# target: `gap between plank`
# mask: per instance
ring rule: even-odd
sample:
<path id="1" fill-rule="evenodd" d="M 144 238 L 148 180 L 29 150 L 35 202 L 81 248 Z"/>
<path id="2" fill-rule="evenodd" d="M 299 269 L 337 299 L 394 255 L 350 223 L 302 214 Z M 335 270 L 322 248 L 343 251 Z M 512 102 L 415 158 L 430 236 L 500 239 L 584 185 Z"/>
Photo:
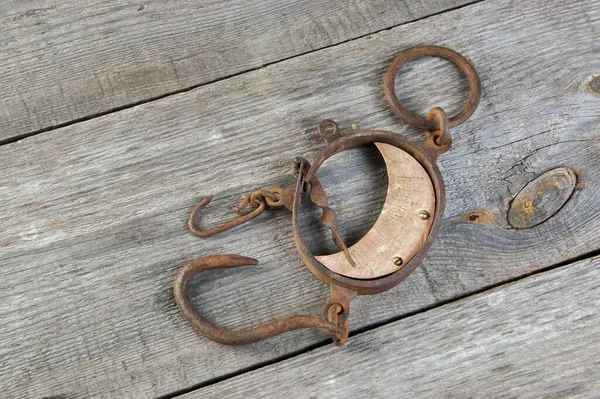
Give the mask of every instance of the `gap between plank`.
<path id="1" fill-rule="evenodd" d="M 409 317 L 424 313 L 447 304 L 461 300 L 484 293 L 535 275 L 545 273 L 581 261 L 593 258 L 600 255 L 600 248 L 594 250 L 523 275 L 503 281 L 497 284 L 490 285 L 464 295 L 455 297 L 424 308 L 419 310 L 378 322 L 362 327 L 350 332 L 349 339 L 353 337 Z M 171 399 L 214 384 L 222 382 L 231 378 L 288 360 L 295 357 L 332 344 L 328 339 L 282 356 L 241 369 L 235 372 L 229 373 L 171 393 L 157 397 L 156 399 Z"/>
<path id="2" fill-rule="evenodd" d="M 219 82 L 234 77 L 248 73 L 282 62 L 341 45 L 389 30 L 408 24 L 439 15 L 447 12 L 456 10 L 476 4 L 486 0 L 475 0 L 459 6 L 453 7 L 431 14 L 409 21 L 407 21 L 358 36 L 339 42 L 276 60 L 251 68 L 209 81 L 176 90 L 135 102 L 85 116 L 66 122 L 47 127 L 31 132 L 22 134 L 5 139 L 0 140 L 0 146 L 17 142 L 24 139 L 72 125 L 117 112 L 127 109 L 136 107 L 147 103 L 190 91 L 200 87 Z"/>

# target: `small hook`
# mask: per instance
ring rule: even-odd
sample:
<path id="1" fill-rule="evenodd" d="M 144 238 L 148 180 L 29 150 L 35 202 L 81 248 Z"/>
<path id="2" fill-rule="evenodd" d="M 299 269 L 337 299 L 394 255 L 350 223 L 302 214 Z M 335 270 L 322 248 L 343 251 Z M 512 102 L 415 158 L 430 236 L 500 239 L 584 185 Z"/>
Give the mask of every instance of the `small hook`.
<path id="1" fill-rule="evenodd" d="M 190 261 L 177 274 L 174 285 L 174 299 L 181 312 L 194 328 L 210 339 L 223 344 L 234 345 L 242 345 L 255 343 L 289 331 L 305 328 L 321 328 L 342 336 L 347 333 L 347 329 L 323 319 L 314 316 L 302 315 L 286 317 L 249 330 L 233 331 L 217 327 L 204 318 L 194 307 L 187 293 L 187 288 L 194 276 L 203 271 L 224 268 L 258 264 L 257 260 L 239 255 L 217 255 L 208 256 Z"/>
<path id="2" fill-rule="evenodd" d="M 253 206 L 258 203 L 255 209 L 249 212 L 244 214 L 240 206 L 234 210 L 242 216 L 218 226 L 205 230 L 198 229 L 196 226 L 196 221 L 198 214 L 212 201 L 213 196 L 209 195 L 198 204 L 191 214 L 188 220 L 188 227 L 192 234 L 199 237 L 206 238 L 223 232 L 240 225 L 258 216 L 266 209 L 267 203 L 264 201 L 253 201 Z"/>

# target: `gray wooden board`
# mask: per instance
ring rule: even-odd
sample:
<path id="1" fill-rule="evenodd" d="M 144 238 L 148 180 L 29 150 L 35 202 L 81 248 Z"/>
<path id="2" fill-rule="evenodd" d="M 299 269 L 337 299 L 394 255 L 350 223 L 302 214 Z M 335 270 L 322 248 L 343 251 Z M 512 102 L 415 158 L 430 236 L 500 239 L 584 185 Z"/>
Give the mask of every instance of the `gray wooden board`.
<path id="1" fill-rule="evenodd" d="M 81 119 L 212 81 L 299 54 L 335 44 L 466 4 L 469 0 L 436 0 L 359 2 L 342 0 L 239 1 L 231 2 L 190 0 L 171 2 L 148 0 L 128 2 L 77 0 L 50 2 L 43 0 L 0 1 L 0 141 Z"/>
<path id="2" fill-rule="evenodd" d="M 446 183 L 448 205 L 440 233 L 422 267 L 396 288 L 376 296 L 357 298 L 352 304 L 351 329 L 363 327 L 439 304 L 600 248 L 600 219 L 599 98 L 587 92 L 581 83 L 600 69 L 599 2 L 548 2 L 540 0 L 516 4 L 510 1 L 486 1 L 179 94 L 0 147 L 0 229 L 0 381 L 7 396 L 153 396 L 189 387 L 326 342 L 328 335 L 319 331 L 296 332 L 250 347 L 225 347 L 198 336 L 179 314 L 172 299 L 171 285 L 178 269 L 189 259 L 209 254 L 236 253 L 260 259 L 260 266 L 207 273 L 190 288 L 195 303 L 211 319 L 228 328 L 250 327 L 291 313 L 320 314 L 328 289 L 305 269 L 293 247 L 289 213 L 275 210 L 236 230 L 204 241 L 189 235 L 185 226 L 188 214 L 202 195 L 216 194 L 202 221 L 207 225 L 231 217 L 231 208 L 245 193 L 275 185 L 294 187 L 290 161 L 299 154 L 312 160 L 323 147 L 315 127 L 322 118 L 337 119 L 343 132 L 365 129 L 391 129 L 418 143 L 424 133 L 407 127 L 392 115 L 383 98 L 381 83 L 386 68 L 399 50 L 421 43 L 443 45 L 456 49 L 473 61 L 482 78 L 484 96 L 478 110 L 470 120 L 454 130 L 454 148 L 439 160 Z M 355 239 L 373 223 L 385 194 L 385 173 L 374 151 L 355 151 L 337 156 L 320 173 L 334 208 L 340 215 L 342 236 Z M 529 181 L 554 166 L 570 166 L 578 172 L 578 188 L 556 215 L 534 228 L 520 231 L 508 228 L 506 213 L 510 198 Z M 466 98 L 460 74 L 441 60 L 418 61 L 400 76 L 399 89 L 408 108 L 423 112 L 435 104 L 454 112 Z M 313 247 L 326 250 L 327 237 L 305 218 Z M 465 215 L 480 212 L 479 223 L 469 223 Z"/>
<path id="3" fill-rule="evenodd" d="M 333 346 L 322 347 L 291 359 L 188 393 L 184 398 L 405 398 L 597 398 L 600 391 L 600 256 L 524 279 L 475 296 L 469 297 L 352 337 L 347 346 L 341 349 Z"/>

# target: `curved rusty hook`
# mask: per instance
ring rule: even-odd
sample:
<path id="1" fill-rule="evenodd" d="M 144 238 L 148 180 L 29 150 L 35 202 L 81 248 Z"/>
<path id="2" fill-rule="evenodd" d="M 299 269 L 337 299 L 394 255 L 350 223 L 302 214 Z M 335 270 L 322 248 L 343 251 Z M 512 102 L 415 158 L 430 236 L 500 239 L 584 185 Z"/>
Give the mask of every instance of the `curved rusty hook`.
<path id="1" fill-rule="evenodd" d="M 245 214 L 240 211 L 241 216 L 237 218 L 218 226 L 205 230 L 198 229 L 196 226 L 196 220 L 198 215 L 212 200 L 214 196 L 209 195 L 200 202 L 193 210 L 188 220 L 188 227 L 191 233 L 198 237 L 205 238 L 218 234 L 240 225 L 258 216 L 266 209 L 267 203 L 264 201 L 258 201 L 258 206 L 253 210 Z"/>
<path id="2" fill-rule="evenodd" d="M 345 329 L 328 321 L 314 316 L 302 315 L 286 317 L 249 330 L 233 331 L 217 327 L 204 318 L 194 307 L 187 293 L 187 288 L 193 277 L 203 271 L 224 268 L 258 264 L 257 260 L 239 255 L 216 255 L 208 256 L 190 261 L 177 274 L 174 285 L 174 297 L 177 305 L 184 316 L 195 329 L 210 339 L 223 344 L 234 345 L 243 345 L 258 342 L 289 331 L 305 328 L 318 328 L 325 329 L 338 334 L 345 334 Z"/>

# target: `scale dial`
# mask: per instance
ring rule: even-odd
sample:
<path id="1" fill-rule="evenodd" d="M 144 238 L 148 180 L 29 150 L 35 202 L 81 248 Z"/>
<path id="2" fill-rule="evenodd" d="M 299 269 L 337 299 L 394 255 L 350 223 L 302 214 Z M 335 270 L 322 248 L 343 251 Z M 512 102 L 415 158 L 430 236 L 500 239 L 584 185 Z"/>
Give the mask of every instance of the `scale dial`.
<path id="1" fill-rule="evenodd" d="M 351 278 L 362 279 L 378 278 L 395 272 L 407 264 L 422 247 L 429 235 L 435 214 L 435 196 L 433 184 L 428 174 L 421 164 L 405 151 L 392 145 L 379 142 L 375 144 L 383 156 L 387 168 L 388 184 L 386 199 L 378 219 L 366 235 L 348 249 L 355 266 L 351 265 L 342 251 L 329 255 L 315 256 L 315 258 L 331 271 Z"/>

